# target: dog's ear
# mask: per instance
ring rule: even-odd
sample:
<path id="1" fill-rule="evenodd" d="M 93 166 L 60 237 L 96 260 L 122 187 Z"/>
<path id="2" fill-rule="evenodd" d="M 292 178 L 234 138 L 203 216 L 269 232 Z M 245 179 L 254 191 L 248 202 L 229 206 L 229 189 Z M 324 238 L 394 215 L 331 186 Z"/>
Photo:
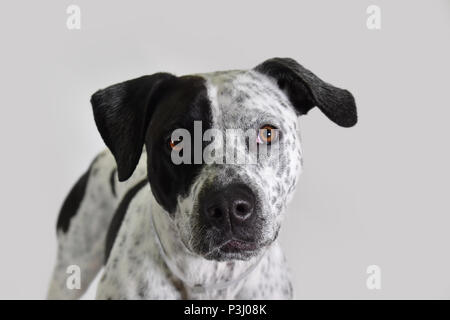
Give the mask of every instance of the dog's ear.
<path id="1" fill-rule="evenodd" d="M 163 84 L 168 80 L 176 77 L 167 73 L 156 73 L 156 74 L 145 76 L 114 85 L 98 91 L 92 95 L 91 100 L 95 121 L 98 129 L 105 143 L 112 153 L 117 163 L 119 181 L 123 181 L 129 178 L 132 174 L 140 158 L 144 142 L 145 134 L 149 121 L 158 102 L 163 93 Z"/>
<path id="2" fill-rule="evenodd" d="M 274 78 L 278 85 L 286 94 L 299 115 L 305 114 L 312 108 L 316 106 L 332 121 L 343 127 L 350 127 L 356 124 L 357 120 L 357 112 L 354 98 L 350 92 L 336 87 L 323 81 L 311 72 L 299 64 L 295 60 L 288 58 L 272 58 L 262 63 L 253 69 Z"/>

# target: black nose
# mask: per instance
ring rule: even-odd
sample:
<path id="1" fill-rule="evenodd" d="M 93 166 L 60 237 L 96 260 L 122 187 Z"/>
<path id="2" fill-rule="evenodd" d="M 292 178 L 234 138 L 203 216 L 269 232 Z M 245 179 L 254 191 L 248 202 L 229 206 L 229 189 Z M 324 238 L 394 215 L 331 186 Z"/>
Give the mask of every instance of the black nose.
<path id="1" fill-rule="evenodd" d="M 203 208 L 202 213 L 206 221 L 210 224 L 220 229 L 224 229 L 231 225 L 234 228 L 239 228 L 249 223 L 254 212 L 255 206 L 255 197 L 252 191 L 244 185 L 233 184 L 216 191 L 208 192 L 204 193 Z"/>

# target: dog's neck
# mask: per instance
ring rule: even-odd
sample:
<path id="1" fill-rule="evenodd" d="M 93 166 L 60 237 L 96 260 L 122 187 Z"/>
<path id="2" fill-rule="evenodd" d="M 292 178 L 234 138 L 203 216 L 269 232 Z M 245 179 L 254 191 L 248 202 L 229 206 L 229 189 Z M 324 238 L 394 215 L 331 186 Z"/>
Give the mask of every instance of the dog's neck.
<path id="1" fill-rule="evenodd" d="M 238 290 L 242 285 L 247 277 L 258 265 L 265 253 L 265 251 L 259 255 L 247 261 L 235 260 L 220 262 L 221 261 L 208 260 L 190 251 L 182 241 L 174 222 L 170 217 L 168 213 L 161 208 L 154 199 L 150 212 L 154 235 L 162 257 L 171 273 L 177 278 L 182 281 L 185 287 L 194 292 L 205 292 L 214 290 L 231 289 Z"/>

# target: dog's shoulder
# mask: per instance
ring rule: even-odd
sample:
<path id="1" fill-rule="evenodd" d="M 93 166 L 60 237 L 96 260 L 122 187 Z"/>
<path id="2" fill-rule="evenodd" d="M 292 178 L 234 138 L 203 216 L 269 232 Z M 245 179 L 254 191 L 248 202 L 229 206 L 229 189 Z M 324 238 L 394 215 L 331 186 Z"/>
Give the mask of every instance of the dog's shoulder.
<path id="1" fill-rule="evenodd" d="M 97 197 L 95 194 L 98 190 L 92 181 L 94 180 L 100 184 L 105 184 L 106 181 L 110 181 L 109 186 L 111 188 L 101 189 L 109 194 L 115 193 L 114 187 L 111 182 L 111 177 L 115 174 L 116 168 L 112 155 L 107 149 L 96 156 L 87 169 L 73 186 L 63 203 L 58 216 L 56 230 L 65 233 L 69 230 L 71 221 L 74 216 L 76 216 L 82 203 L 86 199 L 86 194 L 90 192 L 92 197 Z M 91 185 L 92 190 L 88 190 L 88 185 Z"/>

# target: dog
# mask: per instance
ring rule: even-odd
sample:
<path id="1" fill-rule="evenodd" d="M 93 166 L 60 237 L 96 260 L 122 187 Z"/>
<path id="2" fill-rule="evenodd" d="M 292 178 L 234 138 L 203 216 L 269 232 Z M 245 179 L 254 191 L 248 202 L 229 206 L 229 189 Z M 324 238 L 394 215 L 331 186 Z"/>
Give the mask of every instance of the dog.
<path id="1" fill-rule="evenodd" d="M 97 156 L 69 193 L 61 208 L 57 223 L 58 251 L 56 264 L 48 293 L 48 299 L 79 299 L 103 267 L 97 290 L 97 299 L 292 299 L 293 293 L 289 270 L 277 239 L 286 205 L 291 199 L 301 172 L 303 158 L 297 118 L 316 106 L 334 123 L 343 127 L 351 127 L 357 123 L 356 101 L 349 91 L 334 86 L 322 80 L 291 58 L 272 58 L 249 70 L 238 70 L 179 76 L 167 73 L 156 73 L 110 86 L 93 94 L 91 100 L 95 122 L 107 149 Z M 180 127 L 191 133 L 195 132 L 194 122 L 201 122 L 201 134 L 212 128 L 221 131 L 229 129 L 255 130 L 258 147 L 278 151 L 259 157 L 255 164 L 206 163 L 202 162 L 174 164 L 170 157 L 179 146 L 181 140 L 174 140 L 171 132 Z M 74 265 L 80 269 L 80 289 L 72 290 L 67 287 L 67 267 Z M 199 146 L 200 152 L 208 146 L 207 138 Z"/>

